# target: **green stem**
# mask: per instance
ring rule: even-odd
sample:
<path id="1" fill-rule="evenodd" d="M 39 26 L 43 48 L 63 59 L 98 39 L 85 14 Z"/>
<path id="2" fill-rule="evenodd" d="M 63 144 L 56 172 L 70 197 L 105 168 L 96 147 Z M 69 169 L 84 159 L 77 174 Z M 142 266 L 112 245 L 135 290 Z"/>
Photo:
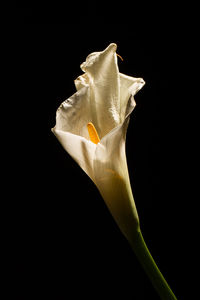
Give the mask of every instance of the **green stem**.
<path id="1" fill-rule="evenodd" d="M 150 253 L 143 238 L 141 231 L 139 231 L 135 236 L 131 245 L 137 257 L 144 269 L 152 283 L 159 295 L 162 300 L 177 300 L 177 299 L 160 271 Z"/>

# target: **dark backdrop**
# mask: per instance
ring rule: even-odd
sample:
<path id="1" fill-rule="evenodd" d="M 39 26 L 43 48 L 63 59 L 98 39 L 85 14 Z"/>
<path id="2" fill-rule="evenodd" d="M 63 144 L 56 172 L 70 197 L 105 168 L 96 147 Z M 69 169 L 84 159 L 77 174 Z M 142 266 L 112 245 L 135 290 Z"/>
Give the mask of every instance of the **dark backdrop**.
<path id="1" fill-rule="evenodd" d="M 113 220 L 95 186 L 63 149 L 51 132 L 51 128 L 55 125 L 55 112 L 60 103 L 75 92 L 73 80 L 81 74 L 80 65 L 90 52 L 103 50 L 111 41 L 118 44 L 117 52 L 124 58 L 123 62 L 119 61 L 119 68 L 121 72 L 132 76 L 145 78 L 146 85 L 135 97 L 137 105 L 132 115 L 127 135 L 126 151 L 132 188 L 141 223 L 142 232 L 152 254 L 168 282 L 179 299 L 188 299 L 186 295 L 186 286 L 189 280 L 186 239 L 190 230 L 188 213 L 188 175 L 184 174 L 189 163 L 185 156 L 191 138 L 187 131 L 186 121 L 190 113 L 183 90 L 189 79 L 184 73 L 187 66 L 186 54 L 192 43 L 186 34 L 187 21 L 177 18 L 178 10 L 168 6 L 153 8 L 131 6 L 121 2 L 109 8 L 101 5 L 84 5 L 74 4 L 66 9 L 49 4 L 41 5 L 19 3 L 14 11 L 11 43 L 13 48 L 12 56 L 14 64 L 14 80 L 13 89 L 16 96 L 9 102 L 9 108 L 17 125 L 12 127 L 12 146 L 11 151 L 14 162 L 10 174 L 13 188 L 9 191 L 15 195 L 10 199 L 11 223 L 11 255 L 13 259 L 15 299 L 43 298 L 68 299 L 82 298 L 93 299 L 99 298 L 106 299 L 159 299 L 150 282 L 135 257 L 130 247 Z"/>

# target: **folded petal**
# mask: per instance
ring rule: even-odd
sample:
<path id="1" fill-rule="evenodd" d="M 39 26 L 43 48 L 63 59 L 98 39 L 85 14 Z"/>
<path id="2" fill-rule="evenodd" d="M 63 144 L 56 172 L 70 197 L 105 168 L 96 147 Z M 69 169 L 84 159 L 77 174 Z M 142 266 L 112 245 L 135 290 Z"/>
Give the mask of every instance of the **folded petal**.
<path id="1" fill-rule="evenodd" d="M 96 148 L 96 145 L 93 143 L 80 136 L 71 133 L 56 129 L 56 127 L 55 126 L 52 130 L 55 135 L 63 147 L 79 165 L 94 182 L 95 180 L 93 170 L 93 161 Z"/>
<path id="2" fill-rule="evenodd" d="M 112 43 L 105 50 L 101 52 L 96 52 L 91 54 L 87 57 L 85 62 L 81 65 L 81 69 L 86 73 L 85 77 L 79 78 L 79 83 L 77 80 L 75 85 L 86 83 L 85 80 L 87 78 L 90 89 L 90 97 L 91 113 L 93 118 L 92 121 L 96 128 L 101 139 L 104 136 L 111 130 L 115 127 L 120 124 L 120 90 L 119 73 L 117 63 L 116 51 L 117 45 Z"/>
<path id="3" fill-rule="evenodd" d="M 145 83 L 143 79 L 141 78 L 135 78 L 121 73 L 119 74 L 120 78 L 120 94 L 121 112 L 121 119 L 122 121 L 125 119 L 127 110 L 129 109 L 127 107 L 129 99 L 132 95 L 132 103 L 134 100 L 133 96 L 142 88 Z"/>
<path id="4" fill-rule="evenodd" d="M 84 73 L 84 74 L 80 76 L 74 81 L 77 91 L 84 87 L 88 87 L 89 85 L 89 79 L 86 73 Z"/>
<path id="5" fill-rule="evenodd" d="M 89 140 L 89 136 L 87 128 L 87 124 L 92 120 L 90 106 L 90 96 L 89 87 L 85 86 L 86 87 L 83 87 L 79 90 L 73 95 L 62 103 L 58 109 L 56 113 L 56 124 L 55 128 L 62 131 L 67 132 L 84 137 Z"/>
<path id="6" fill-rule="evenodd" d="M 125 141 L 127 128 L 129 120 L 128 116 L 122 124 L 118 126 L 105 136 L 97 146 L 94 158 L 94 163 L 93 165 L 95 177 L 95 182 L 103 198 L 111 213 L 124 235 L 129 239 L 130 239 L 136 227 L 139 226 L 139 220 L 131 189 L 126 159 L 125 148 Z"/>

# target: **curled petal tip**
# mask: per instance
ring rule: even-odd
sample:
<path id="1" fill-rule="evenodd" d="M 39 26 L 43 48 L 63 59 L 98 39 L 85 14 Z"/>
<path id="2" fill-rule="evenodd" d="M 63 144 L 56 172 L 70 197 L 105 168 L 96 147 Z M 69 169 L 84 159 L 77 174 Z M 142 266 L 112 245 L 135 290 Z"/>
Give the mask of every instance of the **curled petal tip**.
<path id="1" fill-rule="evenodd" d="M 116 43 L 112 43 L 107 47 L 112 48 L 114 48 L 112 49 L 116 51 L 117 47 L 117 44 Z"/>
<path id="2" fill-rule="evenodd" d="M 113 43 L 110 43 L 106 49 L 105 48 L 104 53 L 109 52 L 116 52 L 117 48 L 117 44 Z"/>

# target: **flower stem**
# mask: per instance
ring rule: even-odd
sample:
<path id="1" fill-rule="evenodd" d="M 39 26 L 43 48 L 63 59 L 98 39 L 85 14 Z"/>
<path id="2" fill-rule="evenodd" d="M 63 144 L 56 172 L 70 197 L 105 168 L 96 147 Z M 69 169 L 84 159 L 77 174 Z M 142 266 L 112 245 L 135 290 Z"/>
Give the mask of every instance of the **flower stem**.
<path id="1" fill-rule="evenodd" d="M 132 248 L 145 271 L 159 295 L 162 300 L 177 300 L 176 296 L 174 294 L 160 271 L 151 255 L 143 238 L 141 231 L 139 231 L 135 236 L 132 242 L 131 243 Z"/>

